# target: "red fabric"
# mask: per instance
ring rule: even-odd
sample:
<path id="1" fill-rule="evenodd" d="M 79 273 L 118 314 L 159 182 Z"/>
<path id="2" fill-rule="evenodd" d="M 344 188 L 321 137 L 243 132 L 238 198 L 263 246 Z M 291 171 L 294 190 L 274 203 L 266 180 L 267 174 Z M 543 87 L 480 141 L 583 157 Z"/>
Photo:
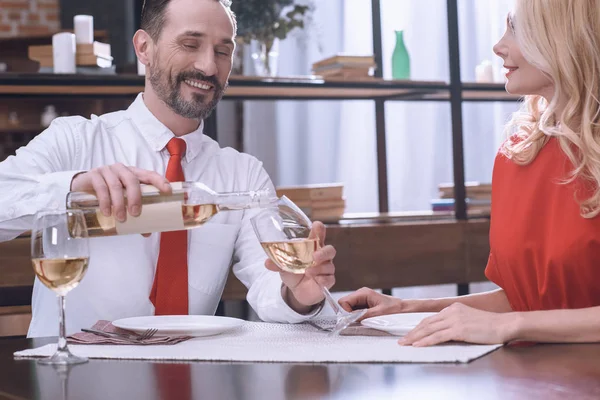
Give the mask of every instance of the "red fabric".
<path id="1" fill-rule="evenodd" d="M 155 315 L 188 315 L 188 276 L 187 253 L 187 230 L 180 231 L 166 232 L 161 233 L 159 255 L 152 289 L 150 295 L 150 299 L 155 307 Z M 171 182 L 181 182 L 185 180 L 181 162 L 186 150 L 186 144 L 183 139 L 173 138 L 168 142 L 167 146 L 170 156 L 166 172 L 166 178 Z"/>
<path id="2" fill-rule="evenodd" d="M 579 205 L 575 198 L 576 193 L 580 199 L 587 199 L 592 192 L 593 187 L 578 180 L 566 185 L 559 183 L 565 180 L 572 169 L 572 165 L 561 148 L 558 139 L 552 137 L 529 166 L 518 166 L 501 153 L 497 156 L 493 173 L 490 243 L 491 251 L 485 275 L 504 290 L 514 311 L 525 311 L 584 308 L 600 305 L 600 216 L 590 219 L 581 217 Z"/>

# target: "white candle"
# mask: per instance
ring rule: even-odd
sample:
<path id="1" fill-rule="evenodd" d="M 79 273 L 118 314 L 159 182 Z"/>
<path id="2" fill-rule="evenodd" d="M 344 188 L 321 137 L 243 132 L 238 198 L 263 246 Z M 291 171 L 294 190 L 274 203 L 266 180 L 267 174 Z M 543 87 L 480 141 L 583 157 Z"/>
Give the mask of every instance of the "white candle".
<path id="1" fill-rule="evenodd" d="M 53 58 L 53 67 L 54 73 L 74 74 L 76 70 L 76 40 L 74 34 L 67 32 L 53 34 L 52 40 Z"/>
<path id="2" fill-rule="evenodd" d="M 74 30 L 76 37 L 76 42 L 79 44 L 89 44 L 93 43 L 94 39 L 94 27 L 93 16 L 87 15 L 76 15 L 74 18 Z"/>

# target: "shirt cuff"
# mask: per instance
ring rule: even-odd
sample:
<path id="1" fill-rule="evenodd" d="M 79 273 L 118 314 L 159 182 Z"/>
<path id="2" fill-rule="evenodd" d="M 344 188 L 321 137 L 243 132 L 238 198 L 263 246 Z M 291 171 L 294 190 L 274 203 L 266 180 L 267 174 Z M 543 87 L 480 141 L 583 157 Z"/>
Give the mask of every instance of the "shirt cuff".
<path id="1" fill-rule="evenodd" d="M 294 324 L 297 323 L 301 323 L 309 320 L 317 316 L 323 309 L 324 301 L 314 307 L 308 314 L 301 314 L 292 309 L 286 302 L 283 297 L 283 288 L 284 286 L 278 274 L 276 274 L 277 279 L 272 279 L 271 288 L 275 295 L 275 300 L 272 305 L 273 309 L 273 314 L 277 315 L 280 321 Z"/>
<path id="2" fill-rule="evenodd" d="M 71 184 L 75 175 L 86 171 L 63 171 L 61 172 L 57 172 L 44 175 L 43 181 L 49 190 L 47 192 L 54 194 L 52 201 L 48 206 L 53 209 L 66 209 L 66 196 L 71 190 Z"/>

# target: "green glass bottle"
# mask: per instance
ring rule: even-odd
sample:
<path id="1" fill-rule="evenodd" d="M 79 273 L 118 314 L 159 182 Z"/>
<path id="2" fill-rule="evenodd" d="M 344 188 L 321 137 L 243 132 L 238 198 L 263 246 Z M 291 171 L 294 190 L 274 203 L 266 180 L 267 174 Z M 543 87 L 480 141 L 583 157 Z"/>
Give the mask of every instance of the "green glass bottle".
<path id="1" fill-rule="evenodd" d="M 404 42 L 403 33 L 402 29 L 401 31 L 395 31 L 396 35 L 396 45 L 392 57 L 392 75 L 393 79 L 403 80 L 410 79 L 410 58 L 406 47 Z"/>

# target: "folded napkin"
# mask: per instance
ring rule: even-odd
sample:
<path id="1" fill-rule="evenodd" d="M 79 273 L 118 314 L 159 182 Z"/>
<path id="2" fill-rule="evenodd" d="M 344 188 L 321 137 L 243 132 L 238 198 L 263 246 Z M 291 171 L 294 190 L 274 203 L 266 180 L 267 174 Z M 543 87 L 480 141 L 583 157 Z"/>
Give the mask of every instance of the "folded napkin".
<path id="1" fill-rule="evenodd" d="M 138 341 L 131 339 L 112 337 L 112 338 L 101 336 L 93 333 L 81 332 L 68 336 L 68 343 L 73 344 L 108 344 L 117 345 L 121 344 L 126 345 L 170 345 L 182 342 L 192 338 L 191 336 L 154 336 L 149 339 Z M 134 332 L 115 327 L 110 321 L 100 320 L 92 326 L 92 329 L 110 333 L 116 333 L 130 335 L 135 335 Z"/>
<path id="2" fill-rule="evenodd" d="M 359 323 L 354 323 L 349 326 L 340 333 L 340 335 L 345 336 L 394 336 L 390 334 L 390 333 L 371 328 L 364 326 Z"/>
<path id="3" fill-rule="evenodd" d="M 343 330 L 339 335 L 346 336 L 393 336 L 386 332 L 370 328 L 362 325 L 358 322 L 352 324 Z M 331 329 L 335 327 L 336 322 L 336 318 L 330 318 L 320 317 L 322 318 L 317 318 L 310 321 L 311 323 L 320 327 L 323 329 Z M 313 327 L 316 331 L 319 328 Z"/>

